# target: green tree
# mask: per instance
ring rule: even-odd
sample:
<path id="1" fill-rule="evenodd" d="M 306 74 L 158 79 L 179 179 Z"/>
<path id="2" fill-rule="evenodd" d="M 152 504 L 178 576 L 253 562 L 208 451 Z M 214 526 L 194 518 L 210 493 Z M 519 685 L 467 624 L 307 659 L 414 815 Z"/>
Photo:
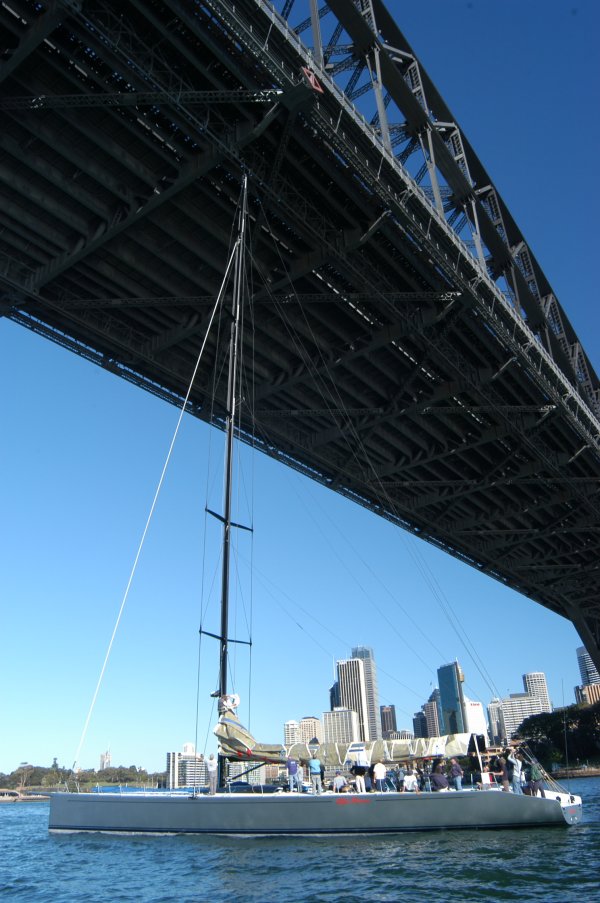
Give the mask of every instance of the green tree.
<path id="1" fill-rule="evenodd" d="M 537 758 L 547 765 L 553 762 L 564 761 L 566 757 L 571 763 L 580 760 L 597 758 L 600 754 L 600 703 L 590 706 L 573 705 L 550 713 L 543 713 L 526 718 L 515 735 L 517 739 L 527 740 Z"/>

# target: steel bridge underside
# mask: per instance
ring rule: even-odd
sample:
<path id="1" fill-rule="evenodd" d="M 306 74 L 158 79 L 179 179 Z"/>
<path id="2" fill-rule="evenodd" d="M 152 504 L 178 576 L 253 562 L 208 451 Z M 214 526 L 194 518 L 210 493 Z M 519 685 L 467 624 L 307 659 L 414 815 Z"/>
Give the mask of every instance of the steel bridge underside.
<path id="1" fill-rule="evenodd" d="M 254 409 L 243 409 L 240 432 L 269 454 L 571 620 L 600 668 L 600 457 L 598 443 L 598 381 L 561 309 L 562 327 L 556 328 L 556 303 L 536 261 L 523 256 L 522 238 L 470 148 L 470 180 L 419 106 L 401 67 L 408 45 L 379 2 L 374 4 L 385 39 L 377 58 L 381 82 L 403 114 L 402 126 L 384 129 L 382 115 L 367 122 L 351 103 L 353 83 L 344 93 L 331 75 L 335 48 L 349 73 L 366 67 L 376 38 L 350 0 L 330 1 L 329 54 L 306 53 L 306 34 L 258 0 L 187 2 L 136 0 L 124 4 L 11 0 L 0 7 L 0 26 L 8 51 L 0 63 L 0 301 L 3 315 L 173 403 L 183 402 L 228 258 L 241 174 L 249 173 L 251 229 L 250 336 L 244 356 L 255 389 Z M 223 335 L 211 334 L 187 407 L 194 416 L 223 426 L 226 385 L 212 386 L 214 365 L 225 351 Z M 457 210 L 477 226 L 478 254 L 452 228 Z M 424 148 L 429 182 L 409 173 L 411 152 Z M 432 161 L 438 143 L 436 166 L 444 175 L 435 182 Z M 527 266 L 537 274 L 533 289 Z"/>

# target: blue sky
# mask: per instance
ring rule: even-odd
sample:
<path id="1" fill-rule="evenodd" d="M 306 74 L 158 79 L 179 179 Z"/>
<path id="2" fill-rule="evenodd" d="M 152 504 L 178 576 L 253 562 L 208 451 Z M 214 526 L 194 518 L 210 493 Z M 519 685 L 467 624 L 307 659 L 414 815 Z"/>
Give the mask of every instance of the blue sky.
<path id="1" fill-rule="evenodd" d="M 3 440 L 0 447 L 2 652 L 0 658 L 0 771 L 11 772 L 20 762 L 72 764 L 101 666 L 178 415 L 178 410 L 3 319 L 0 323 Z M 466 674 L 466 694 L 487 704 L 492 692 L 459 637 L 463 629 L 500 694 L 520 691 L 524 671 L 545 670 L 554 704 L 570 703 L 579 677 L 574 650 L 581 641 L 567 622 L 289 470 L 259 456 L 245 470 L 246 495 L 254 494 L 254 535 L 242 539 L 237 567 L 242 575 L 252 557 L 255 576 L 253 593 L 234 591 L 233 628 L 244 639 L 250 603 L 253 608 L 252 707 L 249 712 L 248 652 L 241 646 L 232 667 L 243 702 L 240 715 L 263 741 L 281 741 L 283 721 L 326 710 L 335 659 L 347 656 L 352 645 L 372 645 L 378 663 L 381 702 L 397 705 L 399 727 L 407 727 L 435 684 L 437 666 L 458 657 Z M 595 286 L 598 195 L 597 39 L 600 17 L 593 2 L 441 2 L 389 3 L 401 27 L 503 195 L 598 370 L 600 322 Z M 203 599 L 208 606 L 207 627 L 215 626 L 216 606 L 208 589 L 216 566 L 207 567 L 203 597 L 202 557 L 219 533 L 215 523 L 205 525 L 206 460 L 218 461 L 223 437 L 190 418 L 185 418 L 79 760 L 83 767 L 98 767 L 100 753 L 110 746 L 114 763 L 163 769 L 166 752 L 194 739 L 199 610 Z M 201 650 L 198 746 L 214 751 L 210 693 L 217 681 L 215 641 L 204 639 Z M 210 505 L 219 507 L 219 481 L 211 482 Z"/>

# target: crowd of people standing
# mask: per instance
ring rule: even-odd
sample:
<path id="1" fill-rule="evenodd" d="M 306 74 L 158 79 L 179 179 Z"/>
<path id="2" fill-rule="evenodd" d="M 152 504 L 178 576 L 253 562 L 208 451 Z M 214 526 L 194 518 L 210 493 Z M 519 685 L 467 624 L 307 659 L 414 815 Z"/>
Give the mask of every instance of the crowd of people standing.
<path id="1" fill-rule="evenodd" d="M 419 793 L 423 791 L 443 792 L 451 790 L 460 791 L 464 786 L 484 790 L 496 785 L 506 792 L 544 796 L 542 768 L 535 762 L 526 763 L 520 751 L 507 748 L 503 754 L 484 760 L 474 756 L 465 757 L 462 765 L 458 757 L 453 757 L 448 761 L 441 757 L 432 760 L 400 762 L 386 767 L 381 759 L 371 764 L 357 760 L 344 774 L 341 769 L 337 770 L 329 788 L 336 792 L 396 792 Z M 307 767 L 313 793 L 320 794 L 325 790 L 325 768 L 315 754 L 305 764 L 291 757 L 287 761 L 287 772 L 290 792 L 302 792 L 303 776 L 303 764 Z"/>

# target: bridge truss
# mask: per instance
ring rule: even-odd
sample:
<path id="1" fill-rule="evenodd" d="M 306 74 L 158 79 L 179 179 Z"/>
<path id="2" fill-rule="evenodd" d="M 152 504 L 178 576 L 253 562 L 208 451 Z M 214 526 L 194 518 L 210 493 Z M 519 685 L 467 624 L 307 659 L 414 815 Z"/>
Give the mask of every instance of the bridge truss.
<path id="1" fill-rule="evenodd" d="M 171 402 L 182 401 L 223 273 L 242 172 L 249 173 L 252 226 L 252 375 L 256 405 L 242 414 L 241 433 L 255 438 L 261 449 L 571 620 L 600 668 L 600 512 L 599 383 L 593 367 L 548 281 L 483 166 L 381 0 L 278 0 L 128 0 L 117 5 L 106 0 L 7 0 L 0 7 L 4 52 L 0 65 L 0 303 L 3 314 Z M 188 402 L 191 414 L 222 426 L 226 387 L 211 388 L 214 360 L 224 349 L 214 336 Z"/>

